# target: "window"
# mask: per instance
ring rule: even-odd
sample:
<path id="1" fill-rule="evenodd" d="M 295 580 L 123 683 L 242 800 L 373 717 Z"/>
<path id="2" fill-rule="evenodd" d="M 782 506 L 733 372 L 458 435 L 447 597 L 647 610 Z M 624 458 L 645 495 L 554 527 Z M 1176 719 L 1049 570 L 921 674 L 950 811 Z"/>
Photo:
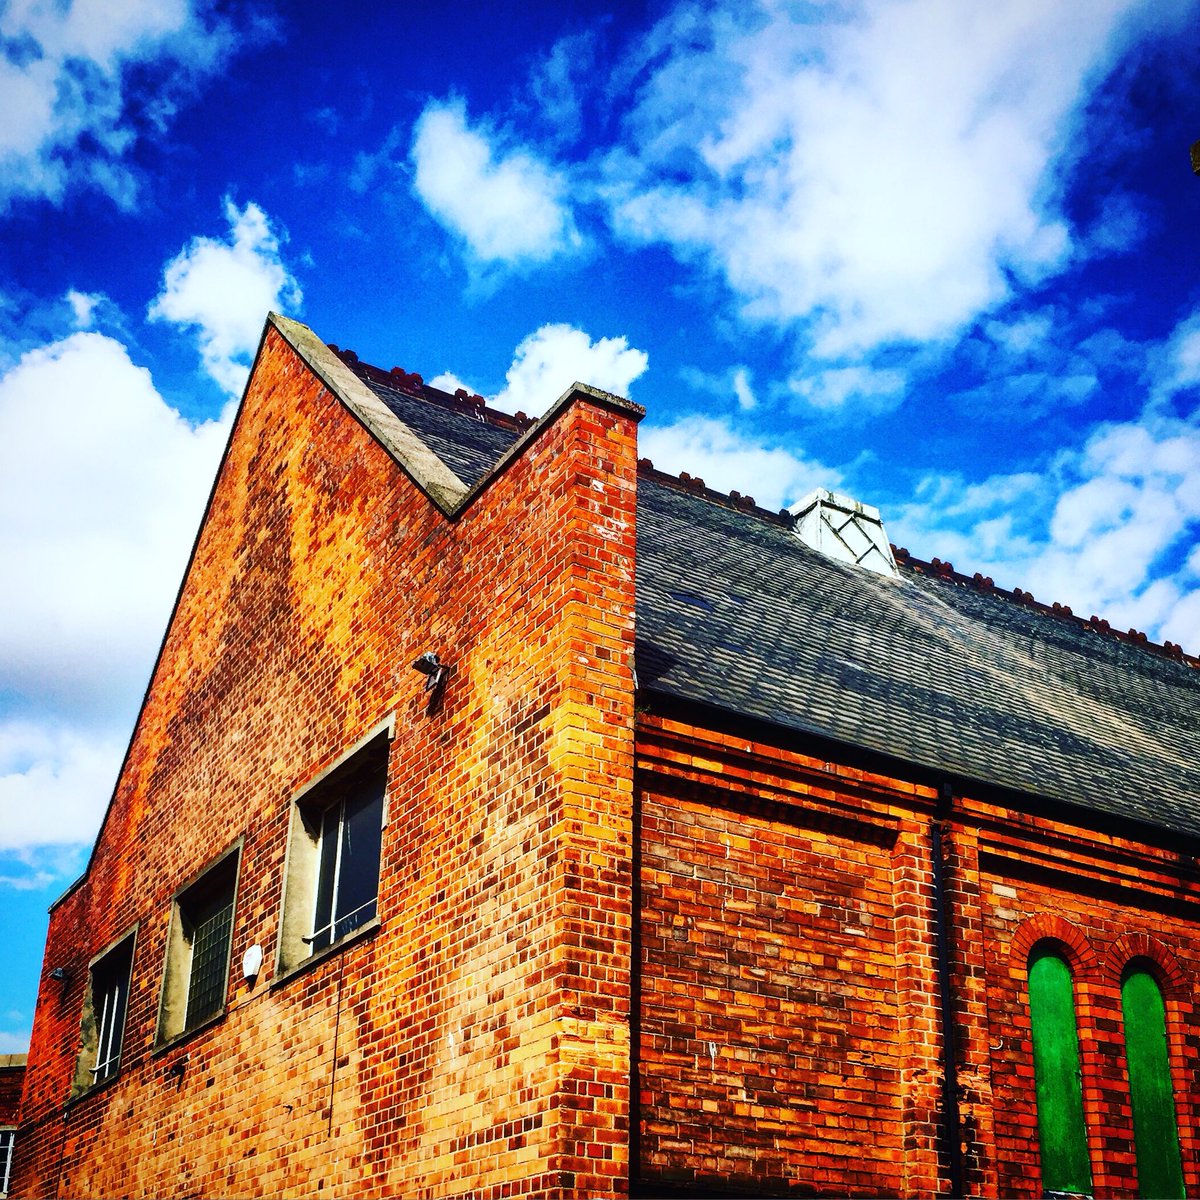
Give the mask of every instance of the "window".
<path id="1" fill-rule="evenodd" d="M 11 1128 L 0 1128 L 0 1196 L 6 1195 L 9 1190 L 14 1142 L 15 1138 L 15 1130 Z"/>
<path id="2" fill-rule="evenodd" d="M 297 799 L 293 812 L 278 956 L 278 973 L 285 973 L 376 920 L 389 729 L 376 733 L 311 786 Z"/>
<path id="3" fill-rule="evenodd" d="M 173 905 L 168 941 L 157 1041 L 160 1045 L 196 1028 L 224 1011 L 226 996 L 239 856 L 237 848 L 205 871 L 199 879 L 178 894 Z"/>
<path id="4" fill-rule="evenodd" d="M 90 967 L 81 1025 L 81 1048 L 71 1095 L 76 1096 L 116 1075 L 119 1068 L 128 1003 L 135 937 L 132 933 L 95 959 Z"/>
<path id="5" fill-rule="evenodd" d="M 1121 989 L 1125 1047 L 1131 1098 L 1139 1190 L 1144 1197 L 1177 1198 L 1185 1196 L 1173 1085 L 1171 1078 L 1163 996 L 1156 979 L 1144 965 L 1134 962 L 1125 971 Z"/>
<path id="6" fill-rule="evenodd" d="M 1031 957 L 1028 976 L 1043 1192 L 1091 1193 L 1092 1183 L 1084 1114 L 1072 974 L 1066 961 L 1052 950 L 1035 948 Z"/>

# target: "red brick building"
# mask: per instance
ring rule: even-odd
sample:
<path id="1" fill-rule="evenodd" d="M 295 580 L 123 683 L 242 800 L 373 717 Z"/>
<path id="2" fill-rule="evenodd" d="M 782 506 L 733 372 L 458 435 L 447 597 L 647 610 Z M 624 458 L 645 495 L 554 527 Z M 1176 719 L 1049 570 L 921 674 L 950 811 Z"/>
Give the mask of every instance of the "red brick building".
<path id="1" fill-rule="evenodd" d="M 1200 947 L 1200 662 L 890 547 L 874 511 L 825 493 L 784 514 L 637 462 L 638 407 L 578 384 L 537 423 L 503 416 L 327 347 L 299 324 L 271 318 L 89 868 L 53 910 L 17 1137 L 14 1194 L 30 1196 L 322 1196 L 899 1195 L 1196 1194 L 1200 1029 L 1193 998 Z"/>
<path id="2" fill-rule="evenodd" d="M 0 1054 L 0 1196 L 8 1195 L 17 1122 L 27 1056 L 23 1054 Z"/>

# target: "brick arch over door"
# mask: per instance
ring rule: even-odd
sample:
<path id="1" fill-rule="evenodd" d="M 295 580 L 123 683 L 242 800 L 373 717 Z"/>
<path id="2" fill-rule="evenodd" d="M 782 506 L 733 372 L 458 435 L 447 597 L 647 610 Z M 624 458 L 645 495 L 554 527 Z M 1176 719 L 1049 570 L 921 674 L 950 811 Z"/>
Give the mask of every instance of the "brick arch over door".
<path id="1" fill-rule="evenodd" d="M 1146 962 L 1162 989 L 1164 998 L 1168 1003 L 1185 1007 L 1190 1015 L 1192 1007 L 1191 980 L 1173 950 L 1157 939 L 1143 933 L 1124 934 L 1112 943 L 1105 956 L 1105 972 L 1117 986 L 1126 969 L 1138 959 Z"/>
<path id="2" fill-rule="evenodd" d="M 1009 947 L 1010 973 L 1023 981 L 1027 975 L 1030 958 L 1035 948 L 1042 944 L 1058 948 L 1068 963 L 1077 981 L 1094 982 L 1099 974 L 1100 958 L 1086 935 L 1075 926 L 1057 914 L 1044 913 L 1035 915 L 1022 922 L 1014 933 Z"/>

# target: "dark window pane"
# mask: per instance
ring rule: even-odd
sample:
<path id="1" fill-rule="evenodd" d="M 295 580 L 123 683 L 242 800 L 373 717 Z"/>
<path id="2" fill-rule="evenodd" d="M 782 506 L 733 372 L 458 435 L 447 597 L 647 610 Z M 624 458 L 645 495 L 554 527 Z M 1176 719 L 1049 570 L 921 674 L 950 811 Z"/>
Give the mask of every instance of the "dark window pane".
<path id="1" fill-rule="evenodd" d="M 321 949 L 373 919 L 376 915 L 382 829 L 383 801 L 386 782 L 386 761 L 356 772 L 331 790 L 336 797 L 321 816 L 317 890 L 311 946 L 315 950 Z"/>
<path id="2" fill-rule="evenodd" d="M 346 797 L 342 841 L 342 858 L 338 878 L 335 937 L 340 937 L 375 917 L 380 861 L 384 780 L 380 772 L 360 780 L 354 790 Z"/>
<path id="3" fill-rule="evenodd" d="M 318 885 L 314 918 L 312 948 L 316 950 L 328 946 L 333 939 L 332 933 L 333 905 L 336 881 L 343 806 L 339 801 L 323 812 L 321 823 Z"/>
<path id="4" fill-rule="evenodd" d="M 193 932 L 191 968 L 185 1024 L 190 1027 L 221 1011 L 224 1007 L 226 976 L 234 907 L 232 895 L 228 895 L 221 907 L 201 914 Z"/>

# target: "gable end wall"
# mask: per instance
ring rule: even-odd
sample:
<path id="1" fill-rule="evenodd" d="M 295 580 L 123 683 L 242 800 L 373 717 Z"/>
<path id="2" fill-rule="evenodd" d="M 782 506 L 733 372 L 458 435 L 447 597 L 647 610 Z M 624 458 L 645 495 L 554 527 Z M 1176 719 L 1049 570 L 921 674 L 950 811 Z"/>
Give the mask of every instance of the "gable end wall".
<path id="1" fill-rule="evenodd" d="M 275 327 L 269 327 L 89 875 L 54 909 L 25 1092 L 16 1194 L 275 1195 L 354 1191 L 411 1195 L 591 1195 L 621 1187 L 627 1171 L 635 415 L 578 397 L 453 521 L 449 521 L 310 370 Z M 291 797 L 371 728 L 394 714 L 377 929 L 277 986 L 272 977 Z M 226 1015 L 157 1055 L 154 1035 L 171 898 L 181 884 L 238 837 L 244 840 Z M 135 923 L 138 938 L 122 1068 L 114 1081 L 67 1107 L 89 958 Z M 430 704 L 410 663 L 428 649 L 454 665 L 439 703 Z M 257 942 L 267 962 L 253 986 L 241 979 L 241 955 Z M 73 968 L 65 986 L 46 977 L 59 962 Z"/>

